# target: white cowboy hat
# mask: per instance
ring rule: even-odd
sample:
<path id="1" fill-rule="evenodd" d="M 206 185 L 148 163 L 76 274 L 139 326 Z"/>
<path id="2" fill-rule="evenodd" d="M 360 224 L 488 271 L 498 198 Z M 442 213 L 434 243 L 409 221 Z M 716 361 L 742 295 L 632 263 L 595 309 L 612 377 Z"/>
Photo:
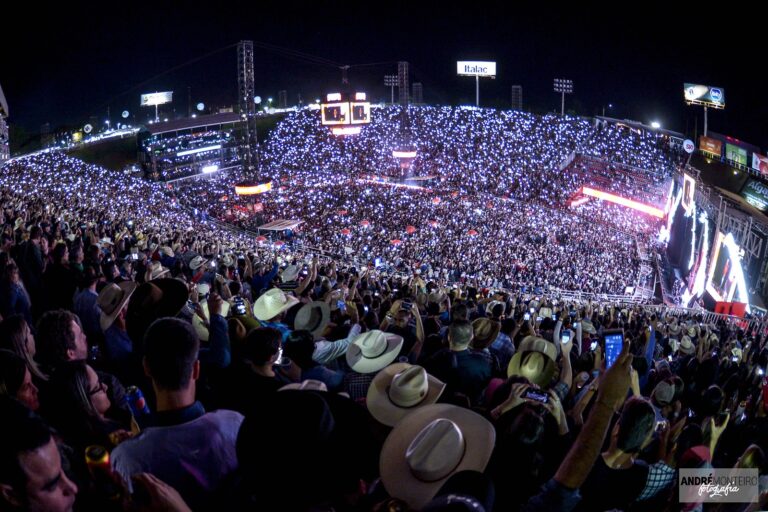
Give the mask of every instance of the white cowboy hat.
<path id="1" fill-rule="evenodd" d="M 386 367 L 377 373 L 368 389 L 366 405 L 372 416 L 381 423 L 388 426 L 394 426 L 403 418 L 419 408 L 435 403 L 445 389 L 446 385 L 434 376 L 429 375 L 423 367 L 404 363 L 396 363 Z"/>
<path id="2" fill-rule="evenodd" d="M 199 315 L 194 314 L 192 318 L 192 323 L 201 341 L 209 341 L 209 331 L 207 326 L 203 322 Z M 205 315 L 210 321 L 210 314 L 207 302 L 206 300 L 200 300 L 199 304 Z M 230 306 L 229 302 L 223 300 L 221 311 L 221 315 L 225 317 L 229 314 Z M 200 291 L 202 284 L 198 286 L 198 293 L 202 293 Z"/>
<path id="3" fill-rule="evenodd" d="M 293 264 L 288 266 L 283 270 L 281 274 L 281 278 L 283 282 L 289 282 L 294 281 L 297 279 L 300 270 L 298 266 Z"/>
<path id="4" fill-rule="evenodd" d="M 405 501 L 412 509 L 420 509 L 431 500 L 450 476 L 463 470 L 484 471 L 490 459 L 495 443 L 495 430 L 490 422 L 478 414 L 467 409 L 447 404 L 433 404 L 418 409 L 408 416 L 408 420 L 399 422 L 387 438 L 382 448 L 380 459 L 380 472 L 383 485 L 390 495 Z"/>
<path id="5" fill-rule="evenodd" d="M 261 321 L 268 321 L 297 304 L 299 300 L 293 296 L 285 293 L 281 290 L 276 288 L 272 288 L 259 297 L 253 306 L 254 316 Z"/>
<path id="6" fill-rule="evenodd" d="M 167 268 L 163 267 L 159 261 L 153 261 L 150 265 L 150 272 L 149 281 L 154 280 L 163 277 L 171 271 Z"/>
<path id="7" fill-rule="evenodd" d="M 100 321 L 101 331 L 105 331 L 112 325 L 122 309 L 127 305 L 128 301 L 138 285 L 134 282 L 130 281 L 125 281 L 118 284 L 110 283 L 105 286 L 98 295 L 97 304 L 101 310 Z"/>
<path id="8" fill-rule="evenodd" d="M 173 251 L 171 247 L 167 246 L 161 246 L 159 249 L 160 253 L 172 258 L 175 257 L 174 251 Z"/>
<path id="9" fill-rule="evenodd" d="M 404 341 L 402 337 L 392 333 L 386 333 L 379 330 L 371 330 L 356 337 L 349 346 L 346 353 L 346 360 L 353 371 L 363 374 L 377 372 L 391 363 L 398 355 Z"/>
<path id="10" fill-rule="evenodd" d="M 328 303 L 321 301 L 315 301 L 306 304 L 299 309 L 294 320 L 294 330 L 309 330 L 316 338 L 322 335 L 330 321 L 330 309 Z"/>
<path id="11" fill-rule="evenodd" d="M 200 268 L 205 265 L 206 261 L 202 256 L 198 255 L 197 254 L 189 263 L 189 267 L 191 270 L 196 271 Z"/>

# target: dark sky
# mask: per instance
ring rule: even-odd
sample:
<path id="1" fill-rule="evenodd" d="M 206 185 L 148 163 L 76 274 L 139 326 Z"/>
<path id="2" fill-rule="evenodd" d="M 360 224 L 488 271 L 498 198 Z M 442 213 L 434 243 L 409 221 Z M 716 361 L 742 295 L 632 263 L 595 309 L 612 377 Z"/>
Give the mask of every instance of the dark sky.
<path id="1" fill-rule="evenodd" d="M 465 2 L 449 7 L 447 2 L 250 2 L 242 5 L 223 2 L 101 2 L 88 7 L 70 2 L 49 8 L 34 2 L 18 2 L 0 30 L 0 81 L 9 103 L 11 122 L 36 132 L 42 123 L 83 125 L 94 115 L 106 120 L 108 106 L 114 123 L 122 110 L 129 110 L 139 122 L 151 113 L 139 107 L 139 93 L 173 89 L 176 113 L 187 112 L 187 87 L 191 88 L 192 104 L 229 105 L 237 101 L 236 53 L 234 47 L 204 56 L 248 38 L 345 64 L 385 63 L 350 69 L 352 88 L 366 90 L 374 101 L 390 97 L 381 77 L 395 73 L 398 59 L 411 62 L 411 80 L 423 82 L 425 102 L 446 104 L 474 102 L 474 79 L 456 77 L 456 59 L 496 60 L 499 77 L 481 82 L 481 105 L 508 107 L 511 84 L 522 84 L 524 106 L 539 111 L 559 109 L 560 97 L 551 91 L 553 77 L 572 78 L 576 93 L 565 102 L 579 114 L 594 115 L 610 102 L 614 107 L 605 113 L 646 122 L 658 120 L 664 127 L 693 134 L 696 119 L 702 132 L 702 108 L 685 106 L 682 96 L 683 81 L 725 87 L 727 110 L 710 113 L 709 128 L 764 147 L 768 146 L 764 78 L 767 57 L 755 31 L 749 28 L 750 12 L 735 8 L 718 8 L 716 13 L 695 7 L 698 12 L 672 12 L 668 4 L 616 4 L 616 10 L 595 12 L 575 6 L 563 8 L 555 3 Z M 287 90 L 289 104 L 295 104 L 298 93 L 307 101 L 340 88 L 340 70 L 289 58 L 284 54 L 256 48 L 256 94 L 277 99 L 279 89 Z"/>

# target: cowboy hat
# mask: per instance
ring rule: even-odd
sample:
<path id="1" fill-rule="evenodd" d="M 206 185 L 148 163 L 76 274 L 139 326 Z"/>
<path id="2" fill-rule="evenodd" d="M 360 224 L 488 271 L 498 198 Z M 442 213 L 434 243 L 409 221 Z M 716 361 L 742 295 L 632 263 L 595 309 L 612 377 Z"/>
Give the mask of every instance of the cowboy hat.
<path id="1" fill-rule="evenodd" d="M 209 329 L 203 322 L 199 315 L 195 314 L 192 318 L 192 323 L 201 341 L 209 341 Z M 208 305 L 206 300 L 200 300 L 199 304 L 206 317 L 210 320 L 210 315 Z M 225 317 L 228 315 L 230 308 L 229 302 L 223 301 L 220 315 Z M 203 285 L 198 285 L 198 293 L 200 293 L 200 287 Z"/>
<path id="2" fill-rule="evenodd" d="M 431 500 L 449 477 L 457 472 L 467 470 L 484 471 L 490 459 L 495 443 L 495 431 L 490 422 L 475 412 L 450 404 L 433 404 L 420 408 L 408 415 L 408 421 L 400 421 L 389 435 L 382 448 L 380 459 L 380 472 L 383 485 L 390 495 L 405 501 L 412 509 L 420 509 Z"/>
<path id="3" fill-rule="evenodd" d="M 283 270 L 281 274 L 281 278 L 283 282 L 288 282 L 295 281 L 298 276 L 300 271 L 298 266 L 293 264 L 288 266 Z"/>
<path id="4" fill-rule="evenodd" d="M 316 338 L 322 335 L 330 321 L 330 309 L 328 303 L 321 301 L 316 301 L 305 304 L 301 307 L 296 314 L 294 321 L 294 330 L 309 330 Z"/>
<path id="5" fill-rule="evenodd" d="M 583 331 L 589 334 L 596 334 L 596 330 L 594 326 L 590 320 L 582 320 L 581 324 L 582 328 Z"/>
<path id="6" fill-rule="evenodd" d="M 254 304 L 253 308 L 254 316 L 261 321 L 268 321 L 277 316 L 299 302 L 299 300 L 293 296 L 285 293 L 281 290 L 277 288 L 272 288 L 260 296 Z"/>
<path id="7" fill-rule="evenodd" d="M 484 349 L 491 345 L 496 339 L 500 330 L 500 323 L 484 317 L 475 319 L 472 323 L 473 331 L 474 335 L 471 344 L 474 349 Z"/>
<path id="8" fill-rule="evenodd" d="M 396 363 L 388 366 L 377 373 L 368 389 L 366 405 L 372 416 L 381 423 L 388 426 L 393 426 L 405 416 L 423 406 L 434 404 L 447 386 L 435 377 L 428 374 L 423 367 L 404 363 Z"/>
<path id="9" fill-rule="evenodd" d="M 683 336 L 681 341 L 677 349 L 679 351 L 684 354 L 693 354 L 695 351 L 695 347 L 693 344 L 691 339 L 687 336 Z"/>
<path id="10" fill-rule="evenodd" d="M 174 251 L 173 251 L 171 247 L 167 246 L 161 246 L 159 249 L 160 253 L 172 258 L 175 257 Z"/>
<path id="11" fill-rule="evenodd" d="M 298 383 L 290 383 L 285 385 L 278 389 L 278 391 L 295 390 L 320 391 L 327 392 L 327 385 L 323 382 L 318 380 L 312 379 L 308 379 Z"/>
<path id="12" fill-rule="evenodd" d="M 150 274 L 148 280 L 152 281 L 162 277 L 169 273 L 171 271 L 167 268 L 163 267 L 159 261 L 153 261 L 149 266 Z"/>
<path id="13" fill-rule="evenodd" d="M 114 322 L 116 318 L 128 302 L 138 285 L 134 282 L 130 281 L 126 281 L 118 284 L 110 283 L 105 286 L 98 295 L 97 304 L 101 310 L 100 321 L 100 326 L 102 331 L 106 331 Z"/>
<path id="14" fill-rule="evenodd" d="M 523 376 L 527 378 L 532 382 L 544 388 L 549 385 L 556 371 L 556 348 L 553 344 L 542 338 L 531 336 L 527 336 L 521 342 L 517 352 L 513 356 L 508 366 L 507 373 L 508 376 Z"/>
<path id="15" fill-rule="evenodd" d="M 222 266 L 226 268 L 233 267 L 235 262 L 231 254 L 226 254 L 222 256 L 221 261 Z"/>
<path id="16" fill-rule="evenodd" d="M 392 333 L 386 333 L 379 330 L 371 330 L 356 337 L 349 346 L 346 353 L 346 361 L 354 372 L 364 374 L 377 372 L 391 363 L 398 355 L 404 341 L 402 337 Z"/>
<path id="17" fill-rule="evenodd" d="M 202 256 L 198 255 L 191 259 L 189 263 L 189 267 L 192 271 L 196 271 L 205 265 L 206 260 L 205 260 Z"/>
<path id="18" fill-rule="evenodd" d="M 128 304 L 127 316 L 134 318 L 144 317 L 154 319 L 169 316 L 176 316 L 185 305 L 189 295 L 187 287 L 181 280 L 170 278 L 160 278 L 150 282 L 146 282 L 139 286 L 130 297 Z"/>

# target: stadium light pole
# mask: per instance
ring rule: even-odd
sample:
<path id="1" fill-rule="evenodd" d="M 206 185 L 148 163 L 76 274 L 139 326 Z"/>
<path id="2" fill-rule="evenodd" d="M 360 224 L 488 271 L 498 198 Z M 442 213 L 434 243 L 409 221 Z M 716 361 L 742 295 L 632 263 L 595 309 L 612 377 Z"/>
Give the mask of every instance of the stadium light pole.
<path id="1" fill-rule="evenodd" d="M 561 116 L 564 116 L 564 100 L 565 94 L 573 94 L 573 81 L 569 79 L 564 79 L 554 78 L 554 92 L 561 93 Z"/>
<path id="2" fill-rule="evenodd" d="M 384 75 L 384 85 L 391 87 L 391 103 L 394 104 L 394 87 L 398 85 L 398 75 Z"/>

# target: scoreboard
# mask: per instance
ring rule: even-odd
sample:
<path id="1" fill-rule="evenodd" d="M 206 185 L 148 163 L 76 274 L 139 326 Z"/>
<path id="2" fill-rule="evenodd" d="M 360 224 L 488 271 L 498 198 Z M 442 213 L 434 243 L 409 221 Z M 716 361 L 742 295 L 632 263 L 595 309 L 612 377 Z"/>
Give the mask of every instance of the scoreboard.
<path id="1" fill-rule="evenodd" d="M 355 93 L 354 96 L 343 98 L 341 93 L 327 94 L 327 102 L 321 105 L 321 125 L 331 127 L 334 134 L 341 135 L 346 135 L 358 133 L 362 125 L 371 123 L 371 111 L 370 102 L 367 101 L 365 93 Z M 350 128 L 350 125 L 355 125 L 357 129 L 341 128 L 345 126 Z"/>

